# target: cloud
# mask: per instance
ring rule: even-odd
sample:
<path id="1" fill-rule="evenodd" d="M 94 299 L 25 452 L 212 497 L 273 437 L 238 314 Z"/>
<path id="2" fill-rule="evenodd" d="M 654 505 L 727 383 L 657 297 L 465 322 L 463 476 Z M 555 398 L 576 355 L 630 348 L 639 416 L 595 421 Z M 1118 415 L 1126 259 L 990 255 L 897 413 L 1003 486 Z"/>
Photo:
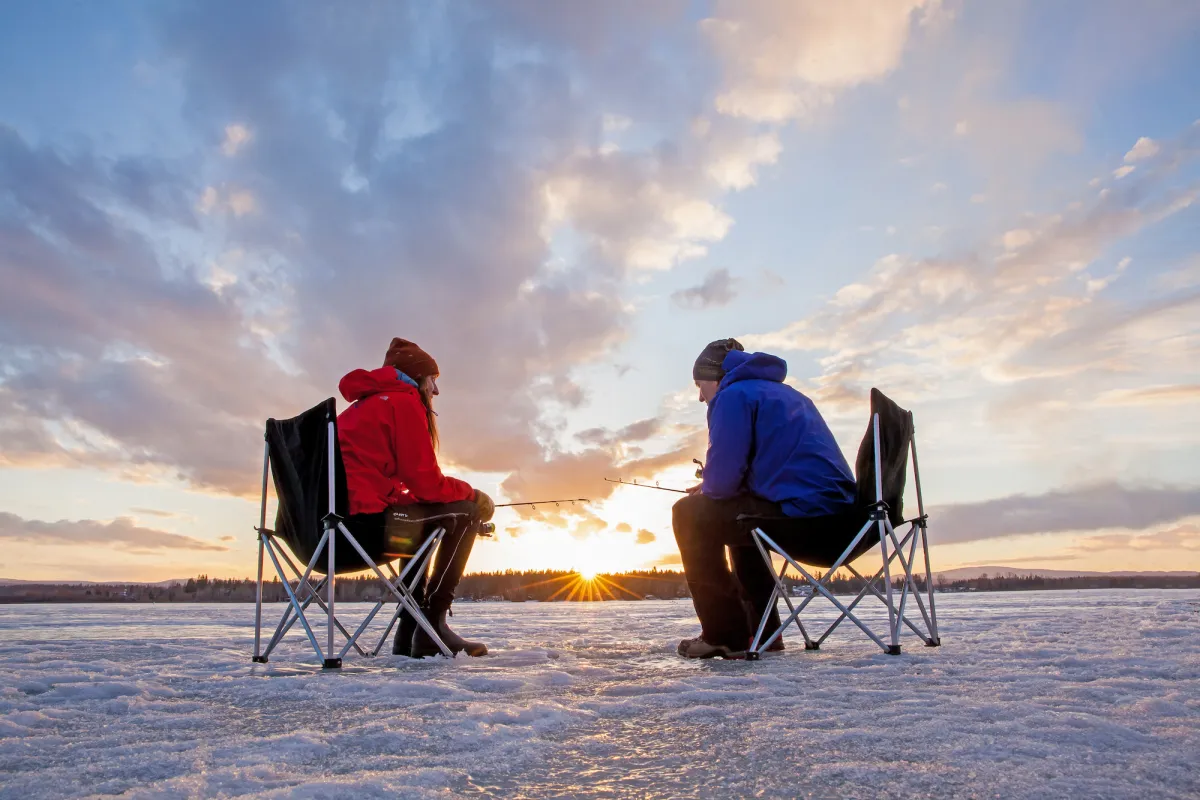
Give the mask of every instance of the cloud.
<path id="1" fill-rule="evenodd" d="M 142 507 L 131 507 L 130 510 L 135 513 L 164 518 L 177 518 L 183 516 L 175 512 L 158 509 Z"/>
<path id="2" fill-rule="evenodd" d="M 703 453 L 707 440 L 707 431 L 702 428 L 682 429 L 672 448 L 660 453 L 626 460 L 621 459 L 620 448 L 594 448 L 577 452 L 556 452 L 540 462 L 524 465 L 506 478 L 500 485 L 506 496 L 519 500 L 536 500 L 540 497 L 564 498 L 579 497 L 597 501 L 609 498 L 619 485 L 602 480 L 617 475 L 626 480 L 648 479 L 672 467 L 687 464 L 699 453 Z M 561 527 L 567 527 L 566 515 L 590 515 L 584 508 L 564 506 L 557 516 L 547 516 L 544 510 L 535 510 L 525 507 L 514 509 L 522 518 L 548 521 Z"/>
<path id="3" fill-rule="evenodd" d="M 736 297 L 735 281 L 726 268 L 711 271 L 699 285 L 672 293 L 671 298 L 680 307 L 691 309 L 702 309 L 727 305 Z"/>
<path id="4" fill-rule="evenodd" d="M 869 387 L 903 380 L 918 397 L 981 396 L 981 384 L 999 389 L 991 394 L 996 409 L 1036 409 L 1038 399 L 1062 394 L 1064 377 L 1094 398 L 1129 383 L 1160 383 L 1149 376 L 1173 370 L 1187 374 L 1189 336 L 1197 334 L 1194 312 L 1200 301 L 1195 292 L 1180 289 L 1123 304 L 1105 300 L 1103 290 L 1124 268 L 1101 280 L 1086 273 L 1115 243 L 1189 210 L 1199 190 L 1175 179 L 1181 169 L 1200 153 L 1200 137 L 1191 129 L 1163 147 L 1160 166 L 1137 173 L 1106 195 L 1068 204 L 1061 211 L 1031 218 L 972 250 L 919 259 L 893 254 L 880 259 L 865 277 L 840 289 L 818 312 L 774 332 L 740 338 L 750 348 L 816 351 L 822 373 L 812 380 L 814 399 L 848 406 L 860 404 Z"/>
<path id="5" fill-rule="evenodd" d="M 722 114 L 775 123 L 809 115 L 832 100 L 836 92 L 882 78 L 897 67 L 907 44 L 914 19 L 922 19 L 936 13 L 939 3 L 922 0 L 890 0 L 884 4 L 867 0 L 827 3 L 816 0 L 752 0 L 718 0 L 712 17 L 702 23 L 725 69 L 725 84 L 715 103 Z"/>
<path id="6" fill-rule="evenodd" d="M 1147 137 L 1140 137 L 1131 149 L 1124 155 L 1124 161 L 1128 164 L 1148 159 L 1156 156 L 1160 151 L 1160 145 L 1152 139 Z"/>
<path id="7" fill-rule="evenodd" d="M 257 201 L 252 193 L 243 189 L 233 188 L 221 189 L 211 186 L 206 186 L 196 204 L 196 210 L 200 213 L 206 215 L 221 213 L 229 213 L 236 217 L 241 217 L 255 213 L 259 210 Z"/>
<path id="8" fill-rule="evenodd" d="M 639 544 L 650 544 L 657 540 L 654 533 L 646 529 L 642 529 L 638 531 L 636 542 Z"/>
<path id="9" fill-rule="evenodd" d="M 704 253 L 733 223 L 719 202 L 726 191 L 747 187 L 780 150 L 776 136 L 711 111 L 712 84 L 698 66 L 710 59 L 709 42 L 687 25 L 671 70 L 662 69 L 648 42 L 687 21 L 687 4 L 605 3 L 568 11 L 521 3 L 433 9 L 397 4 L 351 19 L 334 3 L 182 3 L 150 13 L 146 33 L 179 84 L 181 130 L 223 132 L 217 148 L 198 134 L 173 143 L 185 156 L 165 159 L 147 151 L 112 159 L 79 130 L 33 140 L 0 125 L 0 183 L 10 188 L 0 220 L 0 432 L 7 466 L 88 465 L 140 480 L 181 480 L 202 490 L 254 494 L 255 443 L 267 417 L 290 416 L 334 393 L 342 373 L 379 364 L 386 344 L 396 334 L 418 341 L 437 357 L 443 372 L 441 405 L 444 458 L 462 468 L 511 474 L 505 489 L 537 499 L 556 486 L 582 497 L 609 491 L 598 479 L 620 459 L 608 443 L 579 455 L 558 440 L 550 419 L 556 409 L 588 402 L 572 373 L 612 353 L 630 330 L 626 283 L 633 270 L 667 268 Z M 653 144 L 601 153 L 605 135 L 640 136 L 647 129 Z M 560 233 L 580 241 L 580 255 L 564 263 L 553 250 Z"/>
<path id="10" fill-rule="evenodd" d="M 632 527 L 628 523 L 622 522 L 615 526 L 614 530 L 619 533 L 628 533 L 632 532 Z"/>
<path id="11" fill-rule="evenodd" d="M 575 436 L 582 443 L 597 446 L 604 446 L 645 441 L 659 434 L 664 429 L 664 420 L 660 417 L 654 417 L 640 420 L 616 430 L 611 430 L 603 428 L 593 428 L 582 431 Z"/>
<path id="12" fill-rule="evenodd" d="M 1153 386 L 1135 389 L 1111 390 L 1097 396 L 1095 403 L 1102 406 L 1146 406 L 1170 404 L 1193 403 L 1200 400 L 1200 384 L 1178 384 Z"/>
<path id="13" fill-rule="evenodd" d="M 1200 487 L 1129 487 L 1114 481 L 1047 492 L 1041 495 L 1015 495 L 980 502 L 933 507 L 930 512 L 931 541 L 941 544 L 968 542 L 1005 536 L 1083 531 L 1111 528 L 1141 530 L 1200 514 Z"/>
<path id="14" fill-rule="evenodd" d="M 1181 550 L 1200 550 L 1200 525 L 1192 523 L 1180 525 L 1147 534 L 1134 535 L 1128 534 L 1108 534 L 1088 537 L 1080 541 L 1076 549 L 1082 553 L 1091 553 L 1113 551 Z"/>
<path id="15" fill-rule="evenodd" d="M 132 518 L 120 517 L 108 522 L 86 520 L 47 522 L 35 520 L 27 520 L 7 512 L 0 512 L 0 539 L 43 545 L 110 545 L 133 552 L 144 552 L 177 549 L 196 551 L 226 551 L 228 548 L 181 535 L 137 526 Z"/>
<path id="16" fill-rule="evenodd" d="M 252 134 L 248 128 L 238 122 L 225 127 L 225 136 L 221 146 L 222 153 L 228 157 L 233 157 L 247 144 L 253 139 Z"/>

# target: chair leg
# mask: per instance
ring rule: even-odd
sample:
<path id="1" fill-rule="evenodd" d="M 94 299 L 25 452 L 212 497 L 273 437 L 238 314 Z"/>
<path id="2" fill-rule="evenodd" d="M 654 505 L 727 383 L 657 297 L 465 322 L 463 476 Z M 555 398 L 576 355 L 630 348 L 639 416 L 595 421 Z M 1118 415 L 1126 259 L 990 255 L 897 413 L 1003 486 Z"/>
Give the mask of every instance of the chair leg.
<path id="1" fill-rule="evenodd" d="M 879 580 L 884 571 L 882 565 L 868 581 L 851 565 L 844 566 L 856 577 L 863 581 L 864 585 L 851 603 L 847 606 L 851 611 L 866 597 L 869 592 L 886 605 L 888 601 L 887 597 L 879 590 L 875 588 L 875 582 Z M 903 563 L 902 549 L 915 534 L 915 530 L 911 529 L 893 550 L 890 557 L 899 560 Z M 929 639 L 908 617 L 901 613 L 897 615 L 911 630 L 928 644 Z M 842 615 L 829 626 L 818 640 L 821 644 L 838 627 L 846 616 Z M 924 611 L 919 594 L 913 594 L 920 608 Z"/>
<path id="2" fill-rule="evenodd" d="M 373 560 L 339 521 L 338 526 L 352 546 L 357 550 L 360 556 L 391 591 L 415 619 L 418 624 L 438 647 L 442 654 L 448 657 L 453 657 L 453 653 L 449 649 L 420 609 L 410 592 L 405 591 L 402 585 L 399 589 L 391 583 Z"/>
<path id="3" fill-rule="evenodd" d="M 292 607 L 295 611 L 315 652 L 320 659 L 324 660 L 324 655 L 314 633 L 305 616 L 302 606 L 285 575 L 279 560 L 275 554 L 273 546 L 269 545 L 266 549 L 267 553 L 274 565 L 277 572 L 280 576 L 282 586 L 287 594 Z M 324 544 L 324 538 L 318 545 L 318 555 Z"/>
<path id="4" fill-rule="evenodd" d="M 348 641 L 348 645 L 337 658 L 343 658 L 351 643 L 357 649 L 360 655 L 366 657 L 368 653 L 356 644 L 356 637 L 352 636 L 326 605 L 320 594 L 322 587 L 328 592 L 328 583 L 331 577 L 327 576 L 314 587 L 309 584 L 308 578 L 311 574 L 311 569 L 300 580 L 312 589 L 312 595 L 306 602 L 306 608 L 309 603 L 315 602 L 321 610 L 331 617 L 334 625 Z M 299 577 L 301 572 L 285 551 L 281 551 L 282 557 L 294 574 Z"/>
<path id="5" fill-rule="evenodd" d="M 257 529 L 258 543 L 255 627 L 255 635 L 254 650 L 252 661 L 256 663 L 267 663 L 267 658 L 263 656 L 260 649 L 261 635 L 262 602 L 262 587 L 264 556 L 264 544 L 266 516 L 266 507 L 269 471 L 270 467 L 270 454 L 269 443 L 264 443 L 264 460 L 260 510 L 260 523 Z"/>
<path id="6" fill-rule="evenodd" d="M 257 573 L 255 620 L 254 652 L 252 658 L 253 663 L 267 663 L 267 656 L 263 655 L 261 651 L 262 596 L 263 592 L 264 539 L 266 535 L 260 528 L 258 535 Z"/>
<path id="7" fill-rule="evenodd" d="M 916 549 L 918 542 L 918 532 L 916 526 L 911 526 L 903 541 L 897 541 L 895 531 L 889 521 L 887 527 L 890 539 L 894 547 L 904 573 L 904 581 L 897 613 L 898 617 L 896 623 L 896 638 L 900 632 L 900 620 L 909 621 L 904 616 L 905 605 L 907 597 L 911 595 L 916 602 L 923 616 L 929 635 L 919 634 L 927 646 L 932 639 L 932 625 L 922 602 L 913 577 Z M 904 556 L 903 549 L 906 543 L 909 548 L 907 559 Z"/>
<path id="8" fill-rule="evenodd" d="M 928 624 L 931 635 L 926 646 L 940 646 L 940 636 L 937 625 L 931 564 L 929 554 L 927 519 L 925 512 L 918 460 L 915 425 L 910 444 L 910 454 L 913 467 L 913 472 L 918 508 L 920 532 L 925 565 L 926 585 L 929 607 Z"/>
<path id="9" fill-rule="evenodd" d="M 874 642 L 887 652 L 889 647 L 867 626 L 852 613 L 829 589 L 826 582 L 834 572 L 828 572 L 824 580 L 818 580 L 814 577 L 764 533 L 759 528 L 759 534 L 765 543 L 778 553 L 782 554 L 787 563 L 814 586 L 814 596 L 818 592 L 832 603 L 863 631 Z M 797 614 L 807 606 L 807 601 L 798 608 Z"/>
<path id="10" fill-rule="evenodd" d="M 799 617 L 799 613 L 786 593 L 786 586 L 783 581 L 788 564 L 784 553 L 779 553 L 785 560 L 777 576 L 771 557 L 771 552 L 764 545 L 756 529 L 751 532 L 751 536 L 767 568 L 771 573 L 774 584 L 770 601 L 764 611 L 747 655 L 749 660 L 756 660 L 781 636 L 788 625 L 794 622 L 804 638 L 806 650 L 816 649 L 813 642 Z M 773 634 L 763 642 L 762 638 L 772 610 L 781 597 L 791 613 Z M 807 604 L 807 599 L 801 608 Z"/>
<path id="11" fill-rule="evenodd" d="M 289 604 L 285 609 L 276 630 L 265 651 L 263 656 L 269 656 L 295 624 L 298 618 Z M 302 603 L 302 607 L 306 612 L 317 596 L 311 592 L 318 592 L 324 588 L 325 582 L 323 578 L 315 586 L 310 587 L 311 591 L 305 594 Z"/>

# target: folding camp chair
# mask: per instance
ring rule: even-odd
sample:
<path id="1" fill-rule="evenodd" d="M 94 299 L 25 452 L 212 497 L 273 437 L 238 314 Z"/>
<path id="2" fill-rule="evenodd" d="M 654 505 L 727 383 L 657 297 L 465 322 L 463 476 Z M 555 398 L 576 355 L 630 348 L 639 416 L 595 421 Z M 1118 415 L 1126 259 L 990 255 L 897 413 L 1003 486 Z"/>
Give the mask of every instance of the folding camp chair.
<path id="1" fill-rule="evenodd" d="M 444 514 L 422 517 L 389 511 L 411 535 L 381 537 L 368 548 L 347 528 L 339 510 L 348 508 L 345 472 L 337 437 L 336 402 L 331 398 L 292 419 L 267 421 L 260 521 L 258 528 L 258 581 L 256 599 L 254 661 L 262 664 L 298 620 L 323 668 L 338 668 L 351 647 L 364 657 L 377 655 L 403 609 L 412 615 L 445 656 L 453 655 L 421 610 L 414 593 L 444 535 L 446 520 L 462 514 Z M 335 594 L 337 575 L 370 569 L 388 590 L 352 634 L 336 617 Z M 288 597 L 288 604 L 266 648 L 261 648 L 263 567 L 264 553 L 268 556 Z M 389 597 L 399 603 L 386 632 L 371 652 L 357 642 Z M 326 616 L 325 647 L 320 644 L 306 613 L 314 602 Z M 272 477 L 278 503 L 275 530 L 266 528 L 268 476 Z M 421 535 L 427 525 L 441 523 L 429 536 Z M 335 631 L 346 643 L 336 651 Z M 398 572 L 393 566 L 393 561 L 408 561 Z M 307 567 L 302 572 L 287 551 Z M 385 575 L 378 562 L 383 561 L 391 575 Z"/>
<path id="2" fill-rule="evenodd" d="M 929 646 L 940 646 L 934 602 L 927 536 L 927 522 L 920 482 L 912 415 L 875 389 L 871 390 L 871 419 L 856 458 L 857 506 L 852 512 L 825 518 L 773 518 L 743 515 L 738 520 L 749 532 L 776 584 L 747 656 L 758 659 L 793 621 L 801 633 L 807 650 L 816 650 L 843 621 L 850 620 L 888 654 L 899 655 L 901 627 L 907 626 Z M 818 596 L 828 599 L 841 614 L 815 639 L 811 637 L 800 616 Z M 877 635 L 855 611 L 861 601 L 871 595 L 887 606 L 888 628 L 884 636 Z M 836 573 L 843 568 L 859 579 L 863 586 L 849 603 L 843 603 L 828 587 Z M 919 516 L 903 519 L 903 497 L 910 450 Z M 783 580 L 790 566 L 811 586 L 812 594 L 794 603 Z M 882 563 L 868 581 L 851 563 L 878 545 Z M 790 613 L 777 630 L 763 637 L 779 599 L 783 599 Z M 916 547 L 921 546 L 928 607 L 914 579 Z M 910 596 L 921 611 L 923 629 L 905 613 Z M 898 593 L 894 585 L 892 563 L 898 561 L 901 573 Z M 819 580 L 803 564 L 827 570 Z M 783 558 L 783 566 L 776 573 L 772 560 L 773 554 Z M 896 527 L 909 526 L 902 539 L 897 537 Z"/>

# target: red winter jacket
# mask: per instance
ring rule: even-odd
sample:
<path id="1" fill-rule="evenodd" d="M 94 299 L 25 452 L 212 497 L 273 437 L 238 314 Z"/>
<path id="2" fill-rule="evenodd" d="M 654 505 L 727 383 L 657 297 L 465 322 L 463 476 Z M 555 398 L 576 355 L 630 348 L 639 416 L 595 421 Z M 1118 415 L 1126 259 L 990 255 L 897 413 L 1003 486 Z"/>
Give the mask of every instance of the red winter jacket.
<path id="1" fill-rule="evenodd" d="M 474 498 L 474 489 L 464 481 L 444 476 L 438 464 L 427 425 L 426 413 L 416 389 L 399 379 L 393 367 L 371 370 L 353 370 L 340 381 L 339 388 L 344 398 L 353 404 L 338 416 L 338 438 L 345 467 L 350 514 L 377 513 L 392 505 L 406 505 L 420 502 L 445 503 Z"/>

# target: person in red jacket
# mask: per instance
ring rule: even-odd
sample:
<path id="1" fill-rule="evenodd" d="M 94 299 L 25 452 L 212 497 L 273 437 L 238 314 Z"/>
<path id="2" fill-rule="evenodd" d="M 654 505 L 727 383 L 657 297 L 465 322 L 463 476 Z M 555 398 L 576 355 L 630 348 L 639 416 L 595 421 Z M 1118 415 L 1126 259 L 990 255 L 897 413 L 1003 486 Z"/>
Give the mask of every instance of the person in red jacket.
<path id="1" fill-rule="evenodd" d="M 424 536 L 442 525 L 447 530 L 435 557 L 432 577 L 417 586 L 416 593 L 429 620 L 448 647 L 455 653 L 463 651 L 472 656 L 486 655 L 486 645 L 465 640 L 447 626 L 447 615 L 474 543 L 480 522 L 489 521 L 495 509 L 490 497 L 461 480 L 443 475 L 437 460 L 438 433 L 432 399 L 438 395 L 439 368 L 432 357 L 412 342 L 395 337 L 387 351 L 382 368 L 371 370 L 356 369 L 342 378 L 339 388 L 344 398 L 353 404 L 338 416 L 338 437 L 346 474 L 350 516 L 346 525 L 357 535 L 383 538 L 388 510 L 406 506 L 410 517 L 427 517 L 442 514 L 458 514 L 426 525 Z M 392 653 L 420 657 L 441 652 L 406 611 L 401 616 Z"/>

